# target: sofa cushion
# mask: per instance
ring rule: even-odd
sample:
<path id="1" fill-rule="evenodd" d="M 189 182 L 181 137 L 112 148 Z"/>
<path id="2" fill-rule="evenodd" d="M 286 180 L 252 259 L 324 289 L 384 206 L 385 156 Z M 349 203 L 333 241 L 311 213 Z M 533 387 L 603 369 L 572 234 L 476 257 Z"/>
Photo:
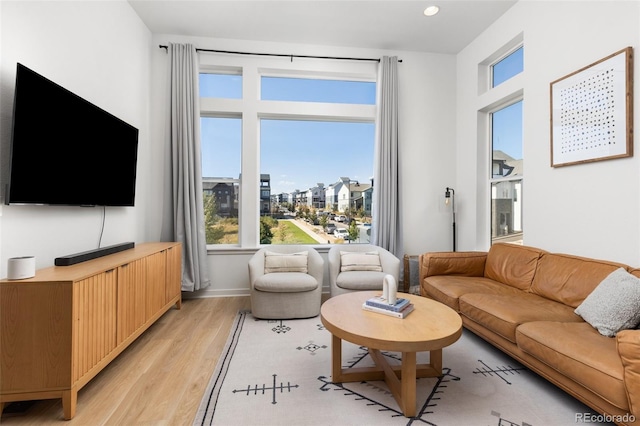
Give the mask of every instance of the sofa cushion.
<path id="1" fill-rule="evenodd" d="M 341 288 L 345 289 L 358 291 L 367 290 L 382 290 L 383 286 L 383 279 L 387 274 L 383 272 L 369 271 L 349 271 L 345 272 L 341 272 L 336 279 L 336 285 Z"/>
<path id="2" fill-rule="evenodd" d="M 447 275 L 457 275 L 479 277 L 484 277 L 485 264 L 487 256 L 487 252 L 475 252 L 466 251 L 462 252 L 430 252 L 420 256 L 420 271 L 421 279 L 428 276 Z"/>
<path id="3" fill-rule="evenodd" d="M 575 309 L 575 313 L 579 315 L 602 334 L 609 337 L 614 337 L 619 330 L 635 328 L 640 322 L 640 278 L 631 275 L 624 268 L 619 268 L 607 276 L 581 304 Z"/>
<path id="4" fill-rule="evenodd" d="M 379 253 L 377 251 L 369 252 L 357 252 L 341 251 L 341 272 L 350 271 L 371 271 L 382 272 L 382 270 Z"/>
<path id="5" fill-rule="evenodd" d="M 516 342 L 516 328 L 526 322 L 546 320 L 574 322 L 583 322 L 581 318 L 573 312 L 573 308 L 564 305 L 530 293 L 522 292 L 518 294 L 487 294 L 471 293 L 461 296 L 459 300 L 460 314 L 498 334 L 513 343 Z"/>
<path id="6" fill-rule="evenodd" d="M 267 251 L 265 251 L 265 274 L 283 272 L 294 272 L 307 273 L 308 253 L 307 251 L 296 253 L 282 253 Z"/>
<path id="7" fill-rule="evenodd" d="M 485 268 L 485 277 L 486 277 L 522 290 L 528 290 L 530 287 L 535 276 L 539 258 L 545 251 L 535 248 L 506 243 L 498 243 L 492 245 L 488 253 Z"/>
<path id="8" fill-rule="evenodd" d="M 452 276 L 431 276 L 424 279 L 422 285 L 422 294 L 427 296 L 446 305 L 459 312 L 459 298 L 463 295 L 470 293 L 497 294 L 521 294 L 521 290 L 497 282 L 488 278 L 480 277 Z"/>
<path id="9" fill-rule="evenodd" d="M 536 358 L 566 376 L 586 387 L 622 410 L 628 410 L 628 403 L 623 380 L 623 366 L 617 351 L 615 339 L 608 338 L 600 334 L 588 324 L 582 321 L 571 323 L 547 321 L 538 321 L 524 324 L 517 328 L 516 336 L 517 344 L 520 349 Z"/>
<path id="10" fill-rule="evenodd" d="M 254 288 L 259 291 L 278 293 L 286 293 L 311 291 L 317 289 L 318 284 L 315 278 L 309 274 L 297 272 L 277 272 L 273 273 L 265 274 L 257 278 L 254 284 Z"/>
<path id="11" fill-rule="evenodd" d="M 575 308 L 586 298 L 605 277 L 615 270 L 621 267 L 627 269 L 625 265 L 617 263 L 562 254 L 545 253 L 540 259 L 538 268 L 531 290 L 534 293 L 559 302 Z"/>

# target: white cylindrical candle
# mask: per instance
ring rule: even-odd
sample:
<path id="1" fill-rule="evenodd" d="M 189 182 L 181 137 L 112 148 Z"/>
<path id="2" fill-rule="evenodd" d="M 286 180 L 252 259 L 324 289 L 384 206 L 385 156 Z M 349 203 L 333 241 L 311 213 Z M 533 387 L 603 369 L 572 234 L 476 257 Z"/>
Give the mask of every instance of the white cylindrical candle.
<path id="1" fill-rule="evenodd" d="M 7 278 L 11 280 L 18 280 L 23 279 L 30 278 L 35 276 L 35 256 L 23 256 L 21 257 L 16 257 L 8 259 L 7 271 Z"/>

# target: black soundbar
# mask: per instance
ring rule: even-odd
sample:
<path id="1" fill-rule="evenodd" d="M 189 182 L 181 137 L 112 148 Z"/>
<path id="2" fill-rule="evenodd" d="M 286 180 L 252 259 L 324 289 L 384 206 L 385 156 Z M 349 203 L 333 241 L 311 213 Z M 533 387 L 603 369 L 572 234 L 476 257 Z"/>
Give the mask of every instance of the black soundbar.
<path id="1" fill-rule="evenodd" d="M 134 242 L 123 243 L 83 252 L 73 254 L 56 258 L 54 262 L 56 266 L 68 266 L 101 257 L 122 251 L 133 248 L 135 246 Z"/>

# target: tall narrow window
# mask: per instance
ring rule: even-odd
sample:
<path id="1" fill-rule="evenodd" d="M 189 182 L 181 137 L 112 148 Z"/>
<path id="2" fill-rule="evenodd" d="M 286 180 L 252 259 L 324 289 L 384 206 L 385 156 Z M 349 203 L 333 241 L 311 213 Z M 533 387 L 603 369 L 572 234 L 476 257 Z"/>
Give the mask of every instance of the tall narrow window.
<path id="1" fill-rule="evenodd" d="M 522 216 L 523 194 L 523 154 L 522 109 L 523 101 L 521 100 L 491 113 L 491 174 L 490 178 L 491 188 L 491 232 L 492 242 L 499 241 L 522 242 L 523 230 Z"/>
<path id="2" fill-rule="evenodd" d="M 238 244 L 239 226 L 238 222 L 241 161 L 242 120 L 238 118 L 201 117 L 201 133 L 202 175 L 204 196 L 206 240 L 208 244 Z"/>

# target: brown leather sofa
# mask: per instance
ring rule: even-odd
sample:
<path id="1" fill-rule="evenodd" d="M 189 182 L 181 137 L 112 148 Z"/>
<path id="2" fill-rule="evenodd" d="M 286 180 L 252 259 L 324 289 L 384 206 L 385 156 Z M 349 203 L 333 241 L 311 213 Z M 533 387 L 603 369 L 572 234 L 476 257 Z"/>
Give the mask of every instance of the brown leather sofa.
<path id="1" fill-rule="evenodd" d="M 640 278 L 640 270 L 618 263 L 561 254 L 550 253 L 540 249 L 512 244 L 499 243 L 493 245 L 488 252 L 432 252 L 422 254 L 419 259 L 421 295 L 444 303 L 460 313 L 464 326 L 604 416 L 610 421 L 623 425 L 640 425 L 640 329 L 619 331 L 615 337 L 606 337 L 579 316 L 574 311 L 605 277 L 620 267 Z"/>

